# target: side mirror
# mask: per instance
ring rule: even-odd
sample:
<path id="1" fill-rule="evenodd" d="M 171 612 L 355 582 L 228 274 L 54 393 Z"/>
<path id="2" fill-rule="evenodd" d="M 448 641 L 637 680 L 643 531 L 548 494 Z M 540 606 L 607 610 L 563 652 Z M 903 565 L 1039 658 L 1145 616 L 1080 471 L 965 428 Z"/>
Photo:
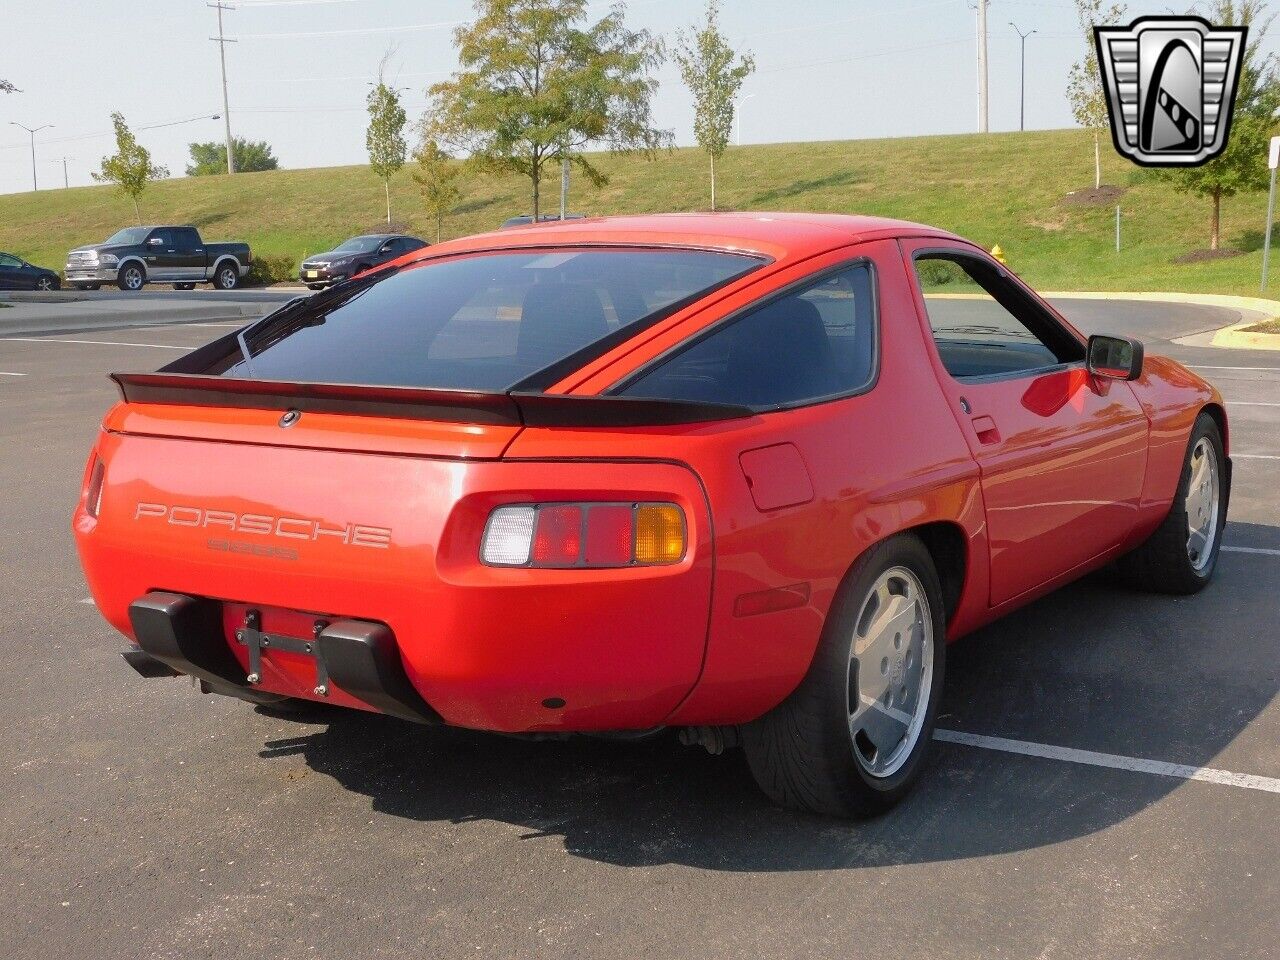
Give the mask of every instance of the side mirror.
<path id="1" fill-rule="evenodd" d="M 1141 376 L 1144 359 L 1144 348 L 1142 343 L 1136 339 L 1104 335 L 1092 335 L 1088 340 L 1086 365 L 1088 370 L 1096 376 L 1111 379 L 1130 381 L 1136 380 Z"/>
<path id="2" fill-rule="evenodd" d="M 163 242 L 162 238 L 158 237 L 152 237 L 147 240 L 147 245 L 152 246 L 161 246 Z"/>

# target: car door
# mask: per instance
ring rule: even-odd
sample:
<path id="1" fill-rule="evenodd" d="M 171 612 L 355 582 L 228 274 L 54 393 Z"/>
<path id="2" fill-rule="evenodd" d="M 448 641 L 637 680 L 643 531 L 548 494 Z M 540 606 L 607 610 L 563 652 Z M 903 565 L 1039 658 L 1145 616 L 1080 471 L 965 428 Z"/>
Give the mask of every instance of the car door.
<path id="1" fill-rule="evenodd" d="M 386 241 L 379 247 L 373 260 L 373 266 L 377 266 L 387 262 L 400 255 L 400 238 L 393 238 Z"/>
<path id="2" fill-rule="evenodd" d="M 151 231 L 144 245 L 144 257 L 149 280 L 181 280 L 183 277 L 178 265 L 180 260 L 175 245 L 173 233 L 169 228 L 159 228 Z"/>
<path id="3" fill-rule="evenodd" d="M 17 258 L 7 254 L 0 253 L 0 289 L 7 290 L 25 289 L 30 287 L 30 283 L 24 283 L 25 278 L 22 270 L 23 262 Z"/>
<path id="4" fill-rule="evenodd" d="M 1041 585 L 1115 547 L 1132 529 L 1141 492 L 1147 456 L 1148 420 L 1128 383 L 1094 377 L 1085 370 L 1085 341 L 1037 297 L 994 260 L 965 243 L 910 239 L 903 244 L 907 265 L 916 279 L 917 312 L 932 340 L 934 367 L 981 472 L 991 558 L 990 603 L 997 606 Z"/>
<path id="5" fill-rule="evenodd" d="M 201 281 L 206 279 L 206 268 L 207 264 L 205 249 L 197 230 L 190 227 L 182 227 L 172 229 L 173 246 L 175 250 L 173 268 L 176 276 L 188 281 Z"/>

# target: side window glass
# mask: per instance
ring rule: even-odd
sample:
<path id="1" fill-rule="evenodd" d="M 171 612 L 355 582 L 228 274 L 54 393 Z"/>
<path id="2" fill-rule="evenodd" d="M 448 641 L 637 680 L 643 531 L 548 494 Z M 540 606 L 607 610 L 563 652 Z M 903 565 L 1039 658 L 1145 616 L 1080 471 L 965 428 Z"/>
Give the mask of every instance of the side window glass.
<path id="1" fill-rule="evenodd" d="M 151 244 L 151 246 L 158 246 L 162 248 L 168 248 L 173 246 L 172 239 L 169 231 L 165 230 L 157 230 L 152 232 L 148 239 L 148 243 L 153 240 L 159 240 L 159 244 Z"/>
<path id="2" fill-rule="evenodd" d="M 872 269 L 863 262 L 779 298 L 717 328 L 622 389 L 626 396 L 724 403 L 762 409 L 793 406 L 856 392 L 868 386 L 875 374 L 876 315 Z"/>
<path id="3" fill-rule="evenodd" d="M 1083 346 L 1016 284 L 987 261 L 958 252 L 935 251 L 916 255 L 915 269 L 939 356 L 948 373 L 959 379 L 1030 372 L 1083 359 Z"/>
<path id="4" fill-rule="evenodd" d="M 194 250 L 200 245 L 197 232 L 193 229 L 189 228 L 174 230 L 175 238 L 175 244 L 177 248 L 186 251 Z"/>
<path id="5" fill-rule="evenodd" d="M 14 257 L 4 254 L 0 254 L 0 267 L 7 268 L 17 268 L 21 266 L 21 261 Z"/>

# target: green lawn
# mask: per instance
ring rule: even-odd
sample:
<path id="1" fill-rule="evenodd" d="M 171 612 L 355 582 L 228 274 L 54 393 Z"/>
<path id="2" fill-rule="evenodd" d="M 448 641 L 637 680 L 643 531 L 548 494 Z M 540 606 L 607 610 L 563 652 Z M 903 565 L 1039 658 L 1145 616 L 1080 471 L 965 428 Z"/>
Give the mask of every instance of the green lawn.
<path id="1" fill-rule="evenodd" d="M 720 166 L 721 205 L 742 210 L 800 210 L 881 214 L 942 226 L 988 246 L 1000 244 L 1012 268 L 1041 289 L 1168 290 L 1257 295 L 1266 195 L 1259 193 L 1228 199 L 1223 208 L 1223 244 L 1248 251 L 1243 256 L 1191 264 L 1173 264 L 1174 257 L 1208 245 L 1209 204 L 1154 182 L 1104 144 L 1104 182 L 1123 187 L 1123 252 L 1113 251 L 1114 208 L 1063 204 L 1067 192 L 1092 186 L 1092 139 L 1082 130 L 732 147 Z M 146 221 L 195 223 L 209 240 L 246 240 L 259 255 L 293 263 L 351 234 L 380 228 L 383 208 L 382 186 L 365 167 L 339 167 L 173 180 L 152 185 L 141 202 Z M 0 196 L 0 249 L 58 269 L 71 246 L 103 239 L 117 227 L 134 222 L 130 203 L 105 186 Z M 706 159 L 699 151 L 681 148 L 649 162 L 640 157 L 601 157 L 611 183 L 598 190 L 576 182 L 570 209 L 593 214 L 691 210 L 707 206 Z M 474 179 L 467 184 L 464 201 L 444 225 L 446 237 L 485 230 L 528 208 L 526 182 L 513 177 Z M 392 185 L 396 220 L 430 240 L 434 237 L 406 168 Z M 556 180 L 543 188 L 550 206 L 558 203 Z"/>

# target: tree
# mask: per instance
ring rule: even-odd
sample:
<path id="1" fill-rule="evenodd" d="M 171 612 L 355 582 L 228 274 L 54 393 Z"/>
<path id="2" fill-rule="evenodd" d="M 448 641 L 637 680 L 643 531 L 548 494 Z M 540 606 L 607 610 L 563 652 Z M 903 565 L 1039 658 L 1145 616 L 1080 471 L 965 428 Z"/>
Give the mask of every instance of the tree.
<path id="1" fill-rule="evenodd" d="M 407 152 L 407 146 L 403 136 L 403 131 L 407 118 L 400 101 L 400 92 L 385 82 L 385 71 L 390 55 L 390 51 L 380 66 L 378 82 L 368 96 L 367 103 L 370 121 L 366 136 L 366 143 L 372 170 L 384 183 L 387 223 L 391 224 L 391 207 L 389 186 L 390 178 L 403 167 Z"/>
<path id="2" fill-rule="evenodd" d="M 10 82 L 6 80 L 0 79 L 0 92 L 7 93 L 13 93 L 22 92 Z"/>
<path id="3" fill-rule="evenodd" d="M 443 219 L 454 209 L 461 197 L 460 178 L 461 166 L 444 152 L 434 140 L 426 139 L 415 155 L 416 169 L 411 176 L 417 184 L 425 207 L 435 223 L 436 229 L 435 241 L 439 242 L 442 235 Z"/>
<path id="4" fill-rule="evenodd" d="M 279 165 L 270 145 L 265 141 L 251 141 L 238 137 L 232 137 L 232 149 L 236 172 L 252 172 L 278 169 Z M 186 167 L 186 176 L 201 176 L 223 174 L 227 173 L 227 162 L 225 144 L 220 142 L 201 142 L 188 144 L 192 163 Z"/>
<path id="5" fill-rule="evenodd" d="M 589 145 L 600 145 L 616 152 L 646 151 L 651 154 L 671 140 L 671 133 L 651 126 L 651 101 L 658 84 L 650 72 L 665 59 L 662 44 L 646 31 L 630 31 L 624 24 L 625 6 L 618 2 L 602 20 L 586 25 L 586 0 L 475 0 L 476 20 L 454 30 L 461 68 L 450 80 L 434 85 L 429 92 L 434 101 L 429 136 L 467 157 L 474 168 L 487 172 L 522 174 L 530 179 L 533 218 L 540 217 L 540 185 L 549 160 L 554 168 L 562 158 L 575 165 L 595 187 L 607 183 L 607 177 L 581 153 Z"/>
<path id="6" fill-rule="evenodd" d="M 1100 140 L 1108 125 L 1107 96 L 1102 84 L 1093 27 L 1119 24 L 1127 17 L 1124 4 L 1110 3 L 1105 0 L 1073 0 L 1079 24 L 1084 35 L 1086 50 L 1085 57 L 1069 69 L 1067 93 L 1075 121 L 1094 134 L 1095 190 L 1101 186 Z"/>
<path id="7" fill-rule="evenodd" d="M 102 159 L 100 171 L 92 173 L 92 177 L 99 182 L 115 183 L 118 191 L 132 199 L 137 220 L 141 225 L 141 215 L 138 201 L 149 182 L 168 177 L 168 169 L 152 163 L 149 151 L 140 145 L 128 127 L 122 114 L 115 112 L 111 116 L 115 131 L 117 154 Z"/>
<path id="8" fill-rule="evenodd" d="M 709 155 L 711 178 L 711 209 L 716 210 L 716 163 L 726 150 L 732 130 L 737 94 L 744 80 L 755 69 L 754 57 L 747 52 L 738 59 L 718 27 L 719 0 L 708 0 L 705 22 L 697 32 L 680 33 L 675 57 L 685 84 L 693 94 L 695 107 L 694 133 L 696 141 Z"/>
<path id="9" fill-rule="evenodd" d="M 1223 26 L 1248 25 L 1249 33 L 1240 71 L 1235 108 L 1226 149 L 1216 158 L 1198 167 L 1165 168 L 1157 171 L 1158 178 L 1169 181 L 1178 191 L 1212 199 L 1210 250 L 1220 249 L 1221 200 L 1243 191 L 1266 189 L 1269 180 L 1268 157 L 1269 139 L 1275 131 L 1275 116 L 1280 107 L 1280 84 L 1274 55 L 1261 53 L 1262 43 L 1274 16 L 1262 16 L 1265 0 L 1215 0 L 1213 7 L 1205 16 L 1212 23 Z"/>

